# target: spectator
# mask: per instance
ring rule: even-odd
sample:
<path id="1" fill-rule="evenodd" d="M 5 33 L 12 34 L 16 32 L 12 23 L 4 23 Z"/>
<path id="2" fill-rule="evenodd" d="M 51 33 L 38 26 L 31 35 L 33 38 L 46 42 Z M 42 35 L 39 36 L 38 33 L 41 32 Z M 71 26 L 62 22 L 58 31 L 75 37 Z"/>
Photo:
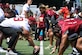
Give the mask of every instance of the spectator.
<path id="1" fill-rule="evenodd" d="M 10 6 L 9 3 L 4 4 L 6 3 L 2 3 L 2 6 L 1 6 L 4 11 L 5 8 L 9 8 L 10 10 Z"/>
<path id="2" fill-rule="evenodd" d="M 4 11 L 5 18 L 9 18 L 17 16 L 15 14 L 15 12 L 8 8 L 5 8 Z"/>
<path id="3" fill-rule="evenodd" d="M 30 5 L 32 4 L 32 0 L 27 0 L 27 2 L 28 3 L 24 4 L 21 15 L 23 17 L 25 17 L 26 12 L 28 12 L 28 18 L 30 16 L 29 12 L 30 14 Z"/>
<path id="4" fill-rule="evenodd" d="M 75 9 L 75 11 L 73 15 L 76 19 L 77 18 L 79 17 L 78 14 L 79 13 L 77 9 Z"/>
<path id="5" fill-rule="evenodd" d="M 65 19 L 69 18 L 70 11 L 69 10 L 67 6 L 67 3 L 64 3 L 64 5 L 61 9 L 60 7 L 60 13 L 62 13 L 64 18 Z"/>
<path id="6" fill-rule="evenodd" d="M 74 13 L 75 9 L 75 7 L 71 7 L 71 13 Z"/>
<path id="7" fill-rule="evenodd" d="M 5 6 L 5 8 L 10 8 L 10 4 L 8 3 L 6 3 Z"/>
<path id="8" fill-rule="evenodd" d="M 13 3 L 12 8 L 11 10 L 16 13 L 14 14 L 17 15 L 18 15 L 18 11 L 15 9 L 15 5 Z"/>

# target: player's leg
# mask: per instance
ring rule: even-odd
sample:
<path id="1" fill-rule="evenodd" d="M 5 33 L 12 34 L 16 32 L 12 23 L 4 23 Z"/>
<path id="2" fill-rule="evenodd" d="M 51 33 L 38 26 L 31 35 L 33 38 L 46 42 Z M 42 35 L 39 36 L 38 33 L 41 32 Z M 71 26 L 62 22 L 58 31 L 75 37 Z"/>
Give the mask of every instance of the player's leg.
<path id="1" fill-rule="evenodd" d="M 81 45 L 79 43 L 80 43 L 80 41 L 78 41 L 80 38 L 78 38 L 78 34 L 77 33 L 74 33 L 72 34 L 68 37 L 69 41 L 70 41 L 72 48 L 72 49 L 73 50 L 71 54 L 68 55 L 71 55 L 72 54 L 72 55 L 75 54 L 75 55 L 81 54 L 79 53 L 78 48 Z M 79 45 L 79 46 L 78 46 Z"/>
<path id="2" fill-rule="evenodd" d="M 4 26 L 2 31 L 5 35 L 10 36 L 11 36 L 10 41 L 9 40 L 7 51 L 8 49 L 9 54 L 17 54 L 12 51 L 13 43 L 14 45 L 16 38 L 17 40 L 18 35 L 17 31 L 13 28 L 7 27 L 6 29 Z M 10 30 L 12 31 L 9 31 Z"/>
<path id="3" fill-rule="evenodd" d="M 15 52 L 17 52 L 15 48 L 16 46 L 17 40 L 18 42 L 19 37 L 17 37 L 12 47 L 12 51 Z"/>
<path id="4" fill-rule="evenodd" d="M 78 38 L 77 41 L 76 48 L 81 51 L 82 51 L 82 37 Z"/>
<path id="5" fill-rule="evenodd" d="M 58 55 L 63 55 L 64 52 L 69 45 L 68 40 L 67 36 L 68 38 L 67 34 L 65 34 L 61 37 L 61 41 L 59 49 Z"/>
<path id="6" fill-rule="evenodd" d="M 55 52 L 57 48 L 59 53 L 59 48 L 61 41 L 60 43 L 61 39 L 60 38 L 56 38 L 56 41 L 54 42 L 56 42 L 54 47 L 52 51 L 51 50 L 50 54 L 56 53 Z"/>
<path id="7" fill-rule="evenodd" d="M 76 47 L 81 53 L 82 51 L 82 25 L 80 25 L 79 32 L 79 38 L 77 40 Z"/>
<path id="8" fill-rule="evenodd" d="M 50 41 L 49 46 L 48 46 L 44 49 L 48 49 L 52 48 L 53 44 L 53 37 L 54 35 L 52 30 L 51 27 L 48 31 L 49 41 L 49 43 Z"/>
<path id="9" fill-rule="evenodd" d="M 0 52 L 7 52 L 7 51 L 3 49 L 2 44 L 4 37 L 3 33 L 0 31 Z"/>
<path id="10" fill-rule="evenodd" d="M 3 34 L 0 30 L 0 48 L 2 46 L 3 36 Z"/>

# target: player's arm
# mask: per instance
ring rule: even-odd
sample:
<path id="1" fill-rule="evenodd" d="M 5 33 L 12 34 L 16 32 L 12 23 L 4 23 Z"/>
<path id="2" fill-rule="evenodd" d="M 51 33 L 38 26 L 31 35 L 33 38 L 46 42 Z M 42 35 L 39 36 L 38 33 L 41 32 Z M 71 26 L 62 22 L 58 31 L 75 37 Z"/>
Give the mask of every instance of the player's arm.
<path id="1" fill-rule="evenodd" d="M 31 37 L 30 32 L 23 27 L 22 28 L 23 31 L 21 32 L 23 33 L 25 37 L 32 46 L 34 47 L 35 45 Z"/>
<path id="2" fill-rule="evenodd" d="M 30 32 L 23 27 L 22 26 L 23 32 L 22 32 L 26 38 L 27 41 L 28 39 L 28 43 L 29 42 L 32 47 L 33 45 L 34 50 L 33 51 L 33 55 L 37 55 L 39 53 L 40 49 L 40 47 L 34 44 L 33 40 L 30 34 Z"/>

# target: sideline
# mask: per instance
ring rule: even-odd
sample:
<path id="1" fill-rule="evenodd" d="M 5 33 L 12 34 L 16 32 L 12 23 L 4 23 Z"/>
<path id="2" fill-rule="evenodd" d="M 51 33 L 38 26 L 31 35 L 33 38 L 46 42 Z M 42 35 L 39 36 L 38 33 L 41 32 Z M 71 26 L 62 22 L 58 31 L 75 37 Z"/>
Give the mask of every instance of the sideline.
<path id="1" fill-rule="evenodd" d="M 40 51 L 39 55 L 44 55 L 43 46 L 43 41 L 40 41 Z"/>

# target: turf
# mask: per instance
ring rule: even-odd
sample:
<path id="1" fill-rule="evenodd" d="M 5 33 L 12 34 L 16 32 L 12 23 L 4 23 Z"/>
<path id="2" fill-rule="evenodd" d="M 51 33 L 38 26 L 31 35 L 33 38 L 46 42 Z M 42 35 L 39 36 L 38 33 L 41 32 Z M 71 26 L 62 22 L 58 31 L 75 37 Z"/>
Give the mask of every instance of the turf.
<path id="1" fill-rule="evenodd" d="M 27 41 L 25 40 L 18 40 L 16 47 L 16 49 L 18 53 L 18 55 L 32 55 L 33 49 L 33 47 L 29 46 L 27 45 L 29 45 Z M 44 49 L 44 55 L 51 55 L 49 54 L 51 50 L 51 49 L 46 50 Z M 73 48 L 69 47 L 65 52 L 64 55 L 66 55 L 71 52 L 71 49 Z M 43 44 L 44 48 L 47 46 L 49 45 L 49 41 L 44 41 Z M 2 46 L 5 48 L 7 48 L 6 40 L 4 40 Z M 40 45 L 40 41 L 35 41 L 34 39 L 34 41 L 36 45 Z M 57 55 L 57 51 L 56 49 L 56 53 L 52 54 L 53 55 Z M 0 53 L 0 55 L 6 55 L 4 53 Z M 55 42 L 54 41 L 54 43 L 55 43 Z"/>
<path id="2" fill-rule="evenodd" d="M 56 50 L 56 52 L 52 54 L 49 53 L 53 50 L 51 49 L 47 49 L 46 51 L 45 47 L 49 45 L 49 41 L 45 41 L 44 44 L 44 55 L 57 55 L 57 51 L 59 50 Z M 63 55 L 67 55 L 72 52 L 72 48 L 69 46 L 66 51 L 65 51 Z M 53 46 L 54 48 L 55 43 L 54 41 Z"/>

